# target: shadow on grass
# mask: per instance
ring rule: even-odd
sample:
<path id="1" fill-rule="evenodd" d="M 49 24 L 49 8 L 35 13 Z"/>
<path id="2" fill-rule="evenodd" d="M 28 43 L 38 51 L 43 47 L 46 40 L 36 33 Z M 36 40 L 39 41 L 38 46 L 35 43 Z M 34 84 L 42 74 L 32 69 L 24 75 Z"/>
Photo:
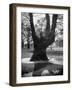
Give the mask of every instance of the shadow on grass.
<path id="1" fill-rule="evenodd" d="M 36 63 L 27 64 L 23 63 L 25 64 L 22 64 L 22 77 L 24 77 L 24 73 L 26 78 L 27 73 L 29 77 L 29 75 L 33 76 L 41 76 L 43 75 L 41 75 L 44 70 L 48 71 L 50 73 L 46 73 L 45 75 L 42 76 L 47 76 L 59 75 L 63 75 L 63 65 L 51 64 L 53 63 L 46 62 L 42 63 L 44 62 L 37 63 L 39 62 L 34 62 Z M 32 75 L 31 74 L 32 71 Z"/>

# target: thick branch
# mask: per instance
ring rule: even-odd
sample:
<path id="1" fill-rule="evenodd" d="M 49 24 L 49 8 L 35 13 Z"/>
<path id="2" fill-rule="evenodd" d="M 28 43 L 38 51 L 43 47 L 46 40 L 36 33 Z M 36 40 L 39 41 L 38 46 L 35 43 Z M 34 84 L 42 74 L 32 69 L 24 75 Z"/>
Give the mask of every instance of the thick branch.
<path id="1" fill-rule="evenodd" d="M 32 33 L 33 41 L 35 39 L 36 35 L 34 26 L 33 19 L 33 14 L 31 13 L 29 13 L 30 18 L 30 22 Z"/>
<path id="2" fill-rule="evenodd" d="M 49 14 L 46 14 L 46 31 L 45 29 L 46 33 L 49 32 L 50 28 L 50 19 Z"/>
<path id="3" fill-rule="evenodd" d="M 31 13 L 29 13 L 30 18 L 30 22 L 32 34 L 32 36 L 34 43 L 34 49 L 36 46 L 38 42 L 39 44 L 39 39 L 36 35 L 36 34 L 33 21 L 33 14 Z"/>
<path id="4" fill-rule="evenodd" d="M 50 19 L 49 15 L 46 14 L 47 23 L 46 30 L 46 38 L 48 42 L 47 44 L 47 41 L 45 45 L 49 45 L 48 46 L 54 42 L 55 38 L 55 33 L 56 23 L 58 15 L 57 14 L 53 14 L 52 21 L 52 28 L 50 30 Z"/>
<path id="5" fill-rule="evenodd" d="M 53 14 L 52 22 L 52 26 L 51 31 L 55 32 L 56 24 L 56 23 L 58 16 L 57 14 Z"/>

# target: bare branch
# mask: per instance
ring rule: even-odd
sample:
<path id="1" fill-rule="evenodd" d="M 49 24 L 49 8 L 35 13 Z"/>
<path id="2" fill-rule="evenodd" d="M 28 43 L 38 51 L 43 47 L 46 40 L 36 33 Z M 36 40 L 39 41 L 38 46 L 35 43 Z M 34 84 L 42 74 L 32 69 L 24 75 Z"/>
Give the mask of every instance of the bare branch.
<path id="1" fill-rule="evenodd" d="M 39 44 L 39 39 L 36 35 L 35 29 L 33 21 L 33 14 L 31 13 L 29 13 L 30 18 L 30 22 L 32 34 L 32 38 L 34 42 L 34 49 L 37 45 L 38 42 Z"/>
<path id="2" fill-rule="evenodd" d="M 30 18 L 30 22 L 32 33 L 33 40 L 36 36 L 35 29 L 34 27 L 33 18 L 33 14 L 31 13 L 29 13 Z"/>
<path id="3" fill-rule="evenodd" d="M 50 29 L 50 19 L 49 14 L 46 14 L 46 22 L 47 20 L 46 29 L 46 34 Z"/>
<path id="4" fill-rule="evenodd" d="M 57 14 L 53 14 L 52 22 L 52 26 L 51 31 L 55 32 L 56 24 L 56 23 L 58 16 Z"/>

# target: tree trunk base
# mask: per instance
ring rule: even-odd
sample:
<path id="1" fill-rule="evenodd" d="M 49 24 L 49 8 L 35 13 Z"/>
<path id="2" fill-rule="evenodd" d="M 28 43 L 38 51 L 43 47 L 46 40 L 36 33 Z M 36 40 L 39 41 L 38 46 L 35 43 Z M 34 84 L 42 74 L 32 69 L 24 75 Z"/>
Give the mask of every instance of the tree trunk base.
<path id="1" fill-rule="evenodd" d="M 34 50 L 33 55 L 30 61 L 48 61 L 50 59 L 48 59 L 46 54 L 46 50 Z"/>

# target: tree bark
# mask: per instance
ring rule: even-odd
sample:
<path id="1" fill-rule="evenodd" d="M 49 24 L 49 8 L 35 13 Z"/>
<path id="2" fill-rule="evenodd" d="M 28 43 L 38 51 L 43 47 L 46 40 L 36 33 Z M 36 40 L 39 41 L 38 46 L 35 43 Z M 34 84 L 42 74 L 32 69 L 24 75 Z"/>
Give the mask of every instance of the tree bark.
<path id="1" fill-rule="evenodd" d="M 46 52 L 46 48 L 54 42 L 55 38 L 55 30 L 56 24 L 57 16 L 55 13 L 53 16 L 52 27 L 50 31 L 50 18 L 48 14 L 46 14 L 46 19 L 47 23 L 46 21 L 47 25 L 46 23 L 45 37 L 44 38 L 41 34 L 41 36 L 39 39 L 36 35 L 35 30 L 33 22 L 33 17 L 32 13 L 29 13 L 30 19 L 30 23 L 32 32 L 32 36 L 34 44 L 34 48 L 33 55 L 30 61 L 48 61 L 49 59 L 47 57 Z"/>

